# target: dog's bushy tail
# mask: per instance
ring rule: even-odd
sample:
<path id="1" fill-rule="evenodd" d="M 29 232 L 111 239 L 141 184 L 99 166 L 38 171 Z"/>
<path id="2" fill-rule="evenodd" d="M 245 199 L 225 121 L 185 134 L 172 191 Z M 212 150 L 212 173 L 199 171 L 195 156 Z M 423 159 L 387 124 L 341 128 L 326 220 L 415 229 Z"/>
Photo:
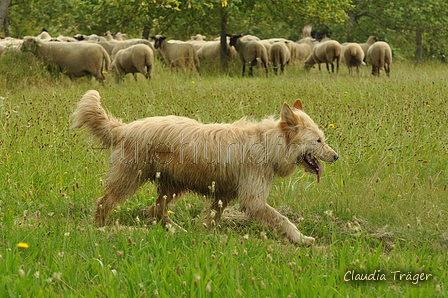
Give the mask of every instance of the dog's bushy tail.
<path id="1" fill-rule="evenodd" d="M 99 92 L 95 90 L 88 90 L 78 104 L 77 108 L 73 114 L 74 122 L 71 128 L 79 128 L 86 125 L 93 136 L 101 141 L 105 147 L 109 147 L 113 145 L 114 140 L 117 140 L 117 132 L 116 127 L 127 125 L 119 119 L 117 119 L 110 115 L 108 115 L 101 105 Z"/>

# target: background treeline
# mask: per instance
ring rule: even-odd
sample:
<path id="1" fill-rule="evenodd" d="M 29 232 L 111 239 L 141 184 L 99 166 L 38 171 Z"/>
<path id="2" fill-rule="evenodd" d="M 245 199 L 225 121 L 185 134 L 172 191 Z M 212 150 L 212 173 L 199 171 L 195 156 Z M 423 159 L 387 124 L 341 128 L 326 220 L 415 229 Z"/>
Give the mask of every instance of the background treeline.
<path id="1" fill-rule="evenodd" d="M 448 50 L 448 2 L 444 0 L 396 0 L 300 0 L 196 0 L 178 1 L 142 0 L 138 1 L 120 0 L 51 0 L 47 1 L 25 0 L 0 0 L 0 35 L 16 37 L 39 34 L 42 28 L 46 28 L 53 37 L 60 34 L 72 36 L 77 33 L 90 34 L 101 34 L 107 31 L 127 33 L 129 37 L 145 37 L 155 34 L 165 34 L 168 38 L 185 40 L 198 33 L 208 36 L 208 40 L 214 39 L 224 30 L 230 33 L 243 33 L 254 34 L 261 38 L 282 37 L 297 41 L 301 36 L 303 27 L 309 24 L 328 24 L 333 32 L 332 38 L 342 42 L 348 41 L 363 42 L 371 35 L 377 35 L 379 39 L 387 41 L 392 47 L 395 58 L 415 59 L 418 63 L 425 59 L 439 59 L 443 61 Z"/>

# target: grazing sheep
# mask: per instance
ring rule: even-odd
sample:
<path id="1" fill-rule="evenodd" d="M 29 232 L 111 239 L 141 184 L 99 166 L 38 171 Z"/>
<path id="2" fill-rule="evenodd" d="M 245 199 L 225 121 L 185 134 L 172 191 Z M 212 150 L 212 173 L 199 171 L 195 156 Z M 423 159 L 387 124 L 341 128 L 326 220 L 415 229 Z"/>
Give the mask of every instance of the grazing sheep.
<path id="1" fill-rule="evenodd" d="M 55 65 L 57 70 L 61 72 L 65 72 L 71 79 L 88 75 L 94 76 L 98 81 L 103 83 L 105 79 L 103 72 L 109 70 L 110 58 L 104 48 L 99 45 L 91 43 L 71 42 L 66 43 L 62 42 L 43 42 L 34 37 L 26 37 L 21 47 L 22 52 L 30 52 L 34 54 L 45 62 L 51 65 Z"/>
<path id="2" fill-rule="evenodd" d="M 151 74 L 152 68 L 154 64 L 154 55 L 153 51 L 149 46 L 142 44 L 137 44 L 124 49 L 118 51 L 111 65 L 111 71 L 115 73 L 117 80 L 118 81 L 122 80 L 126 74 L 130 73 L 134 74 L 135 81 L 137 79 L 136 73 L 142 73 L 147 79 L 151 79 Z"/>
<path id="3" fill-rule="evenodd" d="M 115 35 L 115 40 L 120 41 L 124 41 L 127 35 L 128 34 L 120 33 L 122 32 L 117 32 Z"/>
<path id="4" fill-rule="evenodd" d="M 305 43 L 306 44 L 300 44 L 293 42 L 290 46 L 295 48 L 296 55 L 295 53 L 295 60 L 302 61 L 306 60 L 308 58 L 312 51 L 312 49 L 310 45 Z"/>
<path id="5" fill-rule="evenodd" d="M 152 44 L 149 40 L 145 39 L 130 39 L 125 41 L 117 42 L 116 44 L 112 50 L 111 55 L 112 60 L 114 59 L 116 54 L 119 50 L 124 49 L 133 45 L 138 44 L 144 44 L 148 46 L 154 51 L 154 48 Z"/>
<path id="6" fill-rule="evenodd" d="M 193 41 L 205 41 L 206 37 L 206 36 L 200 34 L 196 34 L 198 35 L 192 36 L 191 35 L 190 40 Z"/>
<path id="7" fill-rule="evenodd" d="M 306 37 L 304 38 L 303 38 L 297 41 L 298 44 L 305 44 L 309 45 L 312 50 L 316 44 L 320 44 L 318 43 L 320 42 L 310 37 Z"/>
<path id="8" fill-rule="evenodd" d="M 379 41 L 370 46 L 367 52 L 367 56 L 366 60 L 371 63 L 372 67 L 372 74 L 379 76 L 381 69 L 384 69 L 387 75 L 390 76 L 390 65 L 392 62 L 392 52 L 390 46 L 385 42 Z"/>
<path id="9" fill-rule="evenodd" d="M 199 59 L 204 60 L 219 60 L 220 58 L 220 41 L 207 41 L 197 50 L 197 54 Z M 229 60 L 233 60 L 234 59 L 236 55 L 236 51 L 234 47 L 230 47 L 229 44 L 226 44 L 227 50 L 227 55 Z"/>
<path id="10" fill-rule="evenodd" d="M 192 36 L 189 38 L 191 39 L 186 42 L 189 43 L 193 45 L 197 51 L 207 42 L 205 40 L 206 36 L 200 34 L 196 34 L 198 35 Z"/>
<path id="11" fill-rule="evenodd" d="M 166 62 L 170 67 L 170 69 L 174 67 L 182 69 L 191 68 L 195 68 L 199 74 L 200 72 L 199 61 L 196 49 L 191 44 L 187 43 L 170 43 L 166 41 L 166 37 L 159 35 L 151 37 L 151 39 L 154 40 L 154 46 L 159 52 Z"/>
<path id="12" fill-rule="evenodd" d="M 278 68 L 280 65 L 281 72 L 283 75 L 285 66 L 287 65 L 290 59 L 291 55 L 290 51 L 285 42 L 277 42 L 273 43 L 269 52 L 270 61 L 271 61 L 274 71 L 277 76 L 278 72 Z"/>
<path id="13" fill-rule="evenodd" d="M 108 54 L 112 57 L 112 53 L 114 49 L 117 45 L 118 44 L 117 42 L 101 41 L 86 41 L 89 42 L 98 44 L 104 48 Z"/>
<path id="14" fill-rule="evenodd" d="M 314 46 L 311 54 L 305 61 L 305 67 L 308 71 L 316 63 L 320 64 L 321 63 L 326 63 L 327 69 L 330 73 L 329 64 L 331 65 L 331 72 L 335 73 L 334 72 L 334 62 L 336 59 L 336 68 L 338 73 L 339 68 L 339 64 L 341 53 L 341 46 L 338 41 L 330 40 L 328 41 L 322 42 Z"/>
<path id="15" fill-rule="evenodd" d="M 352 71 L 352 67 L 356 67 L 357 74 L 359 75 L 361 66 L 363 65 L 364 55 L 364 53 L 360 45 L 356 43 L 346 43 L 342 45 L 342 62 L 346 64 L 348 68 L 348 70 L 350 75 Z"/>
<path id="16" fill-rule="evenodd" d="M 246 63 L 249 63 L 249 75 L 252 76 L 253 74 L 253 65 L 257 65 L 257 61 L 260 61 L 265 69 L 267 76 L 268 74 L 268 67 L 267 69 L 268 61 L 268 56 L 267 51 L 264 45 L 257 41 L 242 41 L 241 38 L 244 35 L 228 35 L 230 38 L 229 46 L 234 46 L 239 55 L 241 60 L 243 64 L 242 69 L 242 74 L 244 77 Z"/>
<path id="17" fill-rule="evenodd" d="M 241 41 L 260 41 L 260 38 L 256 36 L 248 34 L 246 34 L 241 37 Z"/>
<path id="18" fill-rule="evenodd" d="M 366 62 L 367 52 L 370 46 L 379 40 L 377 38 L 376 36 L 371 36 L 367 39 L 366 43 L 361 43 L 360 45 L 364 53 L 364 62 Z"/>
<path id="19" fill-rule="evenodd" d="M 109 31 L 108 31 L 104 33 L 104 35 L 106 39 L 106 41 L 114 41 L 113 34 Z"/>
<path id="20" fill-rule="evenodd" d="M 36 37 L 43 40 L 47 40 L 51 39 L 51 37 L 47 30 L 44 28 L 43 28 L 41 33 Z"/>

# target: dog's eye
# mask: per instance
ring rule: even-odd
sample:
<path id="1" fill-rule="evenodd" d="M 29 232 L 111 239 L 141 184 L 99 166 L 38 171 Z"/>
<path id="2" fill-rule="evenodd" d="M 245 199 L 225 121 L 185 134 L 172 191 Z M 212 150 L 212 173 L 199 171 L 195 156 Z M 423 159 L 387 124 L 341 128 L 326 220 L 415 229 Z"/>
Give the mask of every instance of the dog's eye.
<path id="1" fill-rule="evenodd" d="M 318 139 L 317 142 L 320 143 L 322 142 L 321 139 Z"/>

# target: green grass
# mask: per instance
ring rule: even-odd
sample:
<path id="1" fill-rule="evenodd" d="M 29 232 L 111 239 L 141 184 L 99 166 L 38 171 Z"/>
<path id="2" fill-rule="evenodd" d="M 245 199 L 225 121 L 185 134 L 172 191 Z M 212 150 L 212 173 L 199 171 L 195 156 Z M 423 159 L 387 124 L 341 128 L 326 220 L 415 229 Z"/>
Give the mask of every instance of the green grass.
<path id="1" fill-rule="evenodd" d="M 391 77 L 373 78 L 365 67 L 360 77 L 351 77 L 343 66 L 338 75 L 312 69 L 309 74 L 297 67 L 289 67 L 285 75 L 266 78 L 258 71 L 253 78 L 240 78 L 240 63 L 232 64 L 228 74 L 214 73 L 214 65 L 203 66 L 203 75 L 171 73 L 157 64 L 150 84 L 142 77 L 136 82 L 130 77 L 118 85 L 111 77 L 104 86 L 83 77 L 73 82 L 63 76 L 50 75 L 40 63 L 29 57 L 3 56 L 0 63 L 0 297 L 331 297 L 447 297 L 448 239 L 448 150 L 447 65 L 424 65 L 416 67 L 405 62 L 393 63 Z M 155 200 L 155 187 L 149 183 L 111 214 L 113 224 L 98 230 L 92 223 L 93 201 L 102 194 L 110 150 L 101 150 L 85 130 L 70 130 L 70 116 L 80 98 L 89 88 L 98 90 L 108 111 L 127 122 L 149 116 L 175 114 L 210 122 L 232 122 L 244 116 L 258 120 L 268 115 L 278 115 L 282 104 L 301 97 L 306 111 L 324 131 L 330 144 L 341 156 L 335 164 L 325 164 L 321 183 L 300 169 L 290 178 L 276 180 L 267 201 L 295 222 L 304 234 L 318 237 L 314 246 L 307 248 L 289 244 L 270 230 L 246 219 L 238 213 L 236 202 L 214 232 L 205 231 L 197 218 L 208 203 L 192 193 L 171 206 L 172 218 L 190 232 L 184 233 L 173 232 L 146 221 L 142 211 Z M 376 271 L 385 274 L 386 281 L 344 281 L 347 272 L 370 274 Z M 412 278 L 418 273 L 431 274 L 428 280 L 417 283 L 399 279 L 398 271 Z M 16 247 L 19 242 L 30 244 L 28 248 Z"/>

